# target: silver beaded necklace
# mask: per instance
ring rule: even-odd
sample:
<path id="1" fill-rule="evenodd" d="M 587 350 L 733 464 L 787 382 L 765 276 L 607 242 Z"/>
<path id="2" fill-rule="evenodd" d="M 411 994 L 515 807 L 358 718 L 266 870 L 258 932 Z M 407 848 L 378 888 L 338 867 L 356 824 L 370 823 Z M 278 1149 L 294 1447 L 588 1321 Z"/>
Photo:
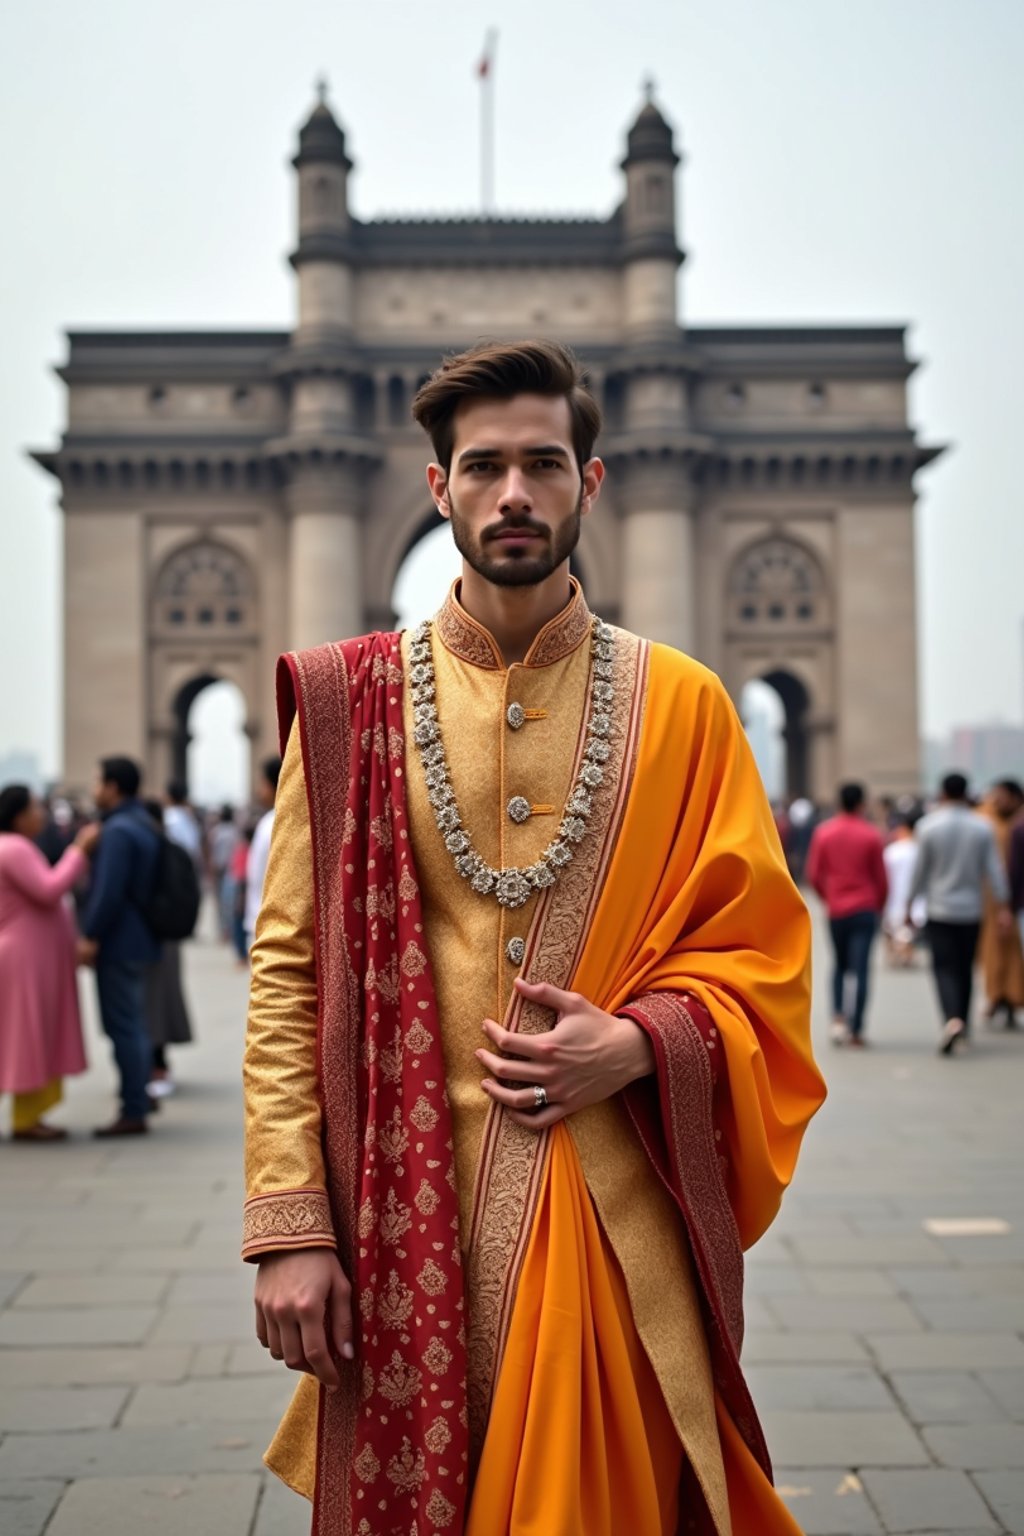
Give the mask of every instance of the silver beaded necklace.
<path id="1" fill-rule="evenodd" d="M 584 839 L 593 805 L 593 793 L 601 788 L 605 775 L 603 765 L 609 757 L 613 723 L 611 708 L 615 697 L 615 642 L 613 629 L 595 617 L 592 629 L 592 658 L 586 740 L 581 765 L 566 805 L 557 836 L 536 862 L 525 868 L 494 869 L 473 847 L 469 830 L 464 826 L 453 788 L 436 705 L 436 686 L 431 643 L 431 622 L 425 621 L 414 631 L 409 655 L 414 719 L 413 739 L 419 751 L 430 803 L 439 829 L 458 872 L 480 896 L 492 896 L 503 908 L 521 908 L 534 892 L 552 886 L 573 857 L 573 847 Z M 509 724 L 522 724 L 524 716 L 520 706 L 513 704 L 508 711 Z M 524 819 L 529 815 L 529 804 L 523 799 Z"/>

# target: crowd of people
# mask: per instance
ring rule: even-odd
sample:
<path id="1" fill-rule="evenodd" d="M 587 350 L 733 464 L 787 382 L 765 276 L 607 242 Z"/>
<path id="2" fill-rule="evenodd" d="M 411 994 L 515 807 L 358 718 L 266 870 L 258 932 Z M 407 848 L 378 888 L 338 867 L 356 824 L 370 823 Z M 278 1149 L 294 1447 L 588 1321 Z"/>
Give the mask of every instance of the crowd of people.
<path id="1" fill-rule="evenodd" d="M 142 798 L 142 770 L 129 757 L 111 756 L 100 761 L 89 807 L 61 799 L 43 801 L 24 783 L 0 788 L 0 1093 L 12 1095 L 12 1139 L 43 1143 L 64 1140 L 68 1133 L 45 1118 L 63 1099 L 63 1079 L 87 1070 L 76 969 L 94 971 L 99 1017 L 110 1042 L 119 1081 L 119 1106 L 113 1119 L 93 1132 L 101 1139 L 147 1134 L 152 1115 L 176 1088 L 167 1051 L 192 1040 L 193 1029 L 182 976 L 181 943 L 194 932 L 204 885 L 214 898 L 221 941 L 233 944 L 239 965 L 246 966 L 262 892 L 281 759 L 269 757 L 260 767 L 256 814 L 239 815 L 230 805 L 207 815 L 190 806 L 185 784 L 171 782 L 162 798 Z"/>
<path id="2" fill-rule="evenodd" d="M 999 780 L 981 799 L 973 798 L 964 774 L 948 772 L 933 803 L 883 801 L 873 811 L 864 786 L 849 782 L 840 788 L 837 813 L 822 821 L 812 814 L 796 817 L 797 837 L 791 812 L 776 817 L 793 873 L 817 891 L 827 913 L 833 950 L 831 1039 L 838 1046 L 864 1048 L 872 947 L 880 929 L 891 965 L 912 967 L 919 947 L 929 954 L 939 1006 L 939 1052 L 951 1057 L 969 1041 L 975 972 L 980 967 L 985 993 L 985 1018 L 990 1024 L 1018 1028 L 1017 1011 L 1024 1007 L 1024 788 L 1014 779 Z"/>

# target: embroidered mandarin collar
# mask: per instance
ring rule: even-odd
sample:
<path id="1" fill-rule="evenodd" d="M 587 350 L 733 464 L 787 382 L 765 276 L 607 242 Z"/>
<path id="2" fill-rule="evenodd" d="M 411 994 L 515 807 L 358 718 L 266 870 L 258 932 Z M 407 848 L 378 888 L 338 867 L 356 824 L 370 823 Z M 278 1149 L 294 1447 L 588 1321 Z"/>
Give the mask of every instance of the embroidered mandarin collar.
<path id="1" fill-rule="evenodd" d="M 457 580 L 453 585 L 433 622 L 438 635 L 447 650 L 468 663 L 484 669 L 505 670 L 505 662 L 499 647 L 489 631 L 470 616 L 461 605 L 456 594 Z M 577 649 L 592 630 L 593 619 L 579 582 L 571 576 L 572 597 L 566 607 L 543 627 L 533 641 L 522 664 L 529 667 L 544 667 L 563 659 Z"/>

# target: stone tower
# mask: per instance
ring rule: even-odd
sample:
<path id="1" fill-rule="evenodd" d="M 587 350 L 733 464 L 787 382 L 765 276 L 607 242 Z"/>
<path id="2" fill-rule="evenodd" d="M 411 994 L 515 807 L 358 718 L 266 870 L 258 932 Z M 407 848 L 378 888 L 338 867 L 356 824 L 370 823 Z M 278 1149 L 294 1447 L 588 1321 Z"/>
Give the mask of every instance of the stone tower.
<path id="1" fill-rule="evenodd" d="M 362 630 L 361 541 L 362 479 L 378 459 L 372 441 L 360 436 L 357 408 L 360 372 L 353 349 L 352 225 L 348 206 L 347 183 L 352 164 L 346 152 L 344 134 L 322 98 L 300 131 L 299 150 L 292 163 L 297 172 L 298 244 L 291 260 L 297 275 L 298 321 L 291 344 L 277 368 L 278 375 L 289 394 L 289 435 L 267 446 L 283 478 L 290 528 L 288 602 L 290 647 L 298 649 Z"/>

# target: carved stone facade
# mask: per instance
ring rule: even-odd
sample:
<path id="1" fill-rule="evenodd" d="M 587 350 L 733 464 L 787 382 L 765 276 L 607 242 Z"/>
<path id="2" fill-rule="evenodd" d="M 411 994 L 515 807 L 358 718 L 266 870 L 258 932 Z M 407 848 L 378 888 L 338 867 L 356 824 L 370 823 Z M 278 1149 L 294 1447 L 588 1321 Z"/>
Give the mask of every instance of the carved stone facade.
<path id="1" fill-rule="evenodd" d="M 572 342 L 584 359 L 607 421 L 599 448 L 610 470 L 598 512 L 587 522 L 578 557 L 591 604 L 608 619 L 690 651 L 719 672 L 735 698 L 754 677 L 772 682 L 786 705 L 789 790 L 829 799 L 839 777 L 863 777 L 880 793 L 918 784 L 914 531 L 914 474 L 939 451 L 920 444 L 907 419 L 906 382 L 912 370 L 900 327 L 686 328 L 677 312 L 676 153 L 670 126 L 649 101 L 628 132 L 623 201 L 607 219 L 357 221 L 348 210 L 349 160 L 342 131 L 323 102 L 301 130 L 298 156 L 297 328 L 291 333 L 71 333 L 67 366 L 68 425 L 59 448 L 34 455 L 61 482 L 65 545 L 65 779 L 87 784 L 100 753 L 126 750 L 144 761 L 153 787 L 184 769 L 190 704 L 208 682 L 227 677 L 243 692 L 254 758 L 275 749 L 273 666 L 278 652 L 393 623 L 392 592 L 402 559 L 436 518 L 424 486 L 425 443 L 408 410 L 417 385 L 445 352 L 487 336 L 549 334 Z"/>

